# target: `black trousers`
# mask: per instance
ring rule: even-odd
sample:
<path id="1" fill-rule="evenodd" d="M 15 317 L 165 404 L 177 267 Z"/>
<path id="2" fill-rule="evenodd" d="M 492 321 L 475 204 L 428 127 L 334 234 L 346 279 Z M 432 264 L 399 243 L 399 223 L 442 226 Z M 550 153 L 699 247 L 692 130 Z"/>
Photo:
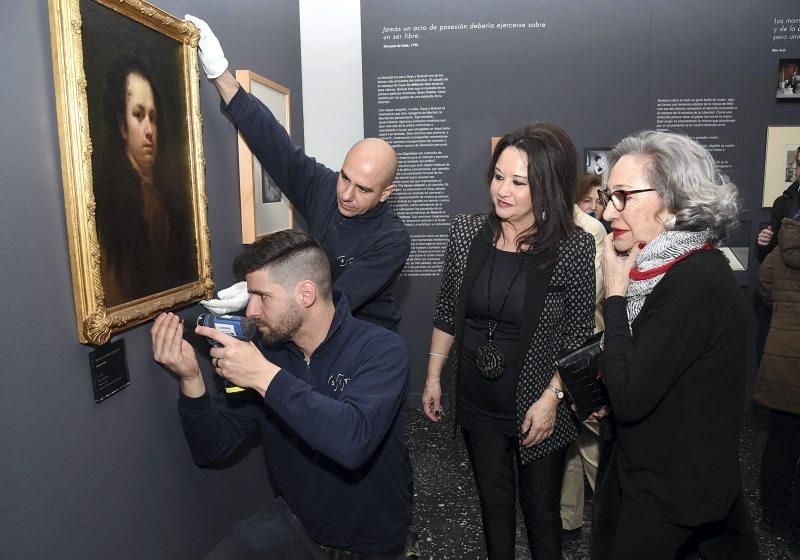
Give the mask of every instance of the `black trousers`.
<path id="1" fill-rule="evenodd" d="M 770 414 L 767 440 L 763 451 L 761 467 L 761 504 L 764 516 L 772 522 L 780 522 L 789 520 L 796 535 L 800 535 L 800 462 L 800 416 L 784 412 L 772 410 Z"/>
<path id="2" fill-rule="evenodd" d="M 233 525 L 229 534 L 213 549 L 204 558 L 204 560 L 396 560 L 403 556 L 403 545 L 392 551 L 380 554 L 353 553 L 321 546 L 310 538 L 296 517 L 282 498 L 278 497 L 272 502 L 253 515 Z"/>
<path id="3" fill-rule="evenodd" d="M 642 518 L 632 514 L 624 508 L 617 461 L 617 452 L 614 448 L 615 427 L 612 421 L 605 419 L 601 421 L 601 453 L 595 492 L 592 525 L 591 560 L 682 560 L 686 558 L 696 558 L 698 551 L 705 560 L 755 560 L 759 558 L 757 543 L 742 488 L 724 519 L 697 526 L 684 526 L 656 520 Z"/>
<path id="4" fill-rule="evenodd" d="M 697 557 L 697 553 L 705 560 L 756 560 L 760 557 L 746 508 L 744 495 L 740 494 L 726 519 L 692 527 L 677 525 L 661 521 L 641 518 L 623 510 L 620 514 L 616 531 L 609 556 L 610 560 L 680 560 Z"/>
<path id="5" fill-rule="evenodd" d="M 519 457 L 516 437 L 499 434 L 487 434 L 463 430 L 480 500 L 484 532 L 489 560 L 513 560 L 515 556 L 516 512 L 516 494 L 519 486 L 519 500 L 524 519 L 531 555 L 534 560 L 561 559 L 561 537 L 560 496 L 567 446 L 546 456 L 521 466 Z"/>

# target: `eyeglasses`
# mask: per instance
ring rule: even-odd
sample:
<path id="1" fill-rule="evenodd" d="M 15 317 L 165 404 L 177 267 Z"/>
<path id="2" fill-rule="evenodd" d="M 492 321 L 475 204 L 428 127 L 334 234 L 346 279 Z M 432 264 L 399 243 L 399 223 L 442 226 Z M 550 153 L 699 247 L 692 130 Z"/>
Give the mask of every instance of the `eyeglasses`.
<path id="1" fill-rule="evenodd" d="M 616 210 L 620 212 L 624 210 L 626 203 L 628 197 L 633 194 L 645 192 L 655 191 L 655 189 L 624 190 L 617 190 L 611 193 L 606 190 L 597 189 L 597 192 L 602 204 L 607 207 L 609 200 L 610 200 Z"/>

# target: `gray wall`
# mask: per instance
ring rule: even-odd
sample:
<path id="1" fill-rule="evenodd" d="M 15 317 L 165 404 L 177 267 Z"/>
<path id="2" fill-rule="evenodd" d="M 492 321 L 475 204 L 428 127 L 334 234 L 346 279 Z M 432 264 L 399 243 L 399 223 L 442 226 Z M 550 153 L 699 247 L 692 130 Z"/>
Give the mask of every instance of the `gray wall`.
<path id="1" fill-rule="evenodd" d="M 170 558 L 197 558 L 219 540 L 232 522 L 253 512 L 271 493 L 260 447 L 253 450 L 228 469 L 198 469 L 191 461 L 176 415 L 177 382 L 152 362 L 148 324 L 121 335 L 126 341 L 132 385 L 99 405 L 93 403 L 87 355 L 91 349 L 77 343 L 66 231 L 52 73 L 47 1 L 31 2 L 3 2 L 0 11 L 0 68 L 6 80 L 1 92 L 0 185 L 3 195 L 0 207 L 0 283 L 4 320 L 0 332 L 5 343 L 0 355 L 0 534 L 4 558 Z M 188 11 L 207 20 L 222 42 L 232 68 L 249 68 L 292 89 L 294 139 L 303 144 L 298 3 L 290 0 L 238 0 L 235 13 L 224 3 L 207 0 L 162 0 L 158 6 L 179 17 Z M 233 281 L 230 263 L 241 248 L 236 136 L 231 123 L 219 113 L 217 91 L 202 77 L 201 89 L 209 221 L 215 282 L 224 287 Z"/>
<path id="2" fill-rule="evenodd" d="M 510 0 L 493 4 L 480 0 L 405 0 L 361 0 L 365 134 L 378 135 L 378 104 L 377 77 L 443 73 L 450 79 L 444 99 L 400 101 L 387 106 L 444 106 L 450 130 L 449 145 L 441 150 L 450 155 L 450 171 L 444 174 L 451 202 L 444 209 L 451 215 L 486 211 L 489 201 L 483 178 L 490 158 L 488 141 L 528 121 L 550 121 L 561 125 L 572 137 L 582 162 L 585 147 L 610 147 L 632 132 L 656 127 L 657 100 L 673 98 L 735 98 L 739 108 L 736 122 L 723 129 L 676 129 L 689 135 L 716 134 L 719 143 L 736 145 L 721 155 L 733 165 L 727 172 L 740 187 L 743 202 L 742 225 L 731 245 L 752 245 L 760 222 L 768 220 L 769 212 L 761 206 L 767 126 L 800 124 L 800 102 L 776 102 L 775 92 L 778 59 L 800 57 L 800 39 L 773 42 L 773 19 L 797 17 L 797 0 L 711 0 L 699 3 L 689 0 L 584 0 L 577 2 L 553 2 L 546 0 Z M 403 320 L 400 330 L 412 351 L 411 404 L 417 405 L 424 386 L 433 303 L 440 281 L 431 277 L 402 277 L 397 288 Z M 421 32 L 417 48 L 384 48 L 383 27 L 483 23 L 509 23 L 546 21 L 546 31 Z M 749 270 L 736 274 L 749 305 L 758 264 L 751 250 Z M 448 228 L 440 226 L 409 227 L 411 234 L 445 234 Z M 755 374 L 755 342 L 747 348 L 751 384 Z M 750 341 L 755 341 L 755 317 L 750 304 L 748 323 Z"/>

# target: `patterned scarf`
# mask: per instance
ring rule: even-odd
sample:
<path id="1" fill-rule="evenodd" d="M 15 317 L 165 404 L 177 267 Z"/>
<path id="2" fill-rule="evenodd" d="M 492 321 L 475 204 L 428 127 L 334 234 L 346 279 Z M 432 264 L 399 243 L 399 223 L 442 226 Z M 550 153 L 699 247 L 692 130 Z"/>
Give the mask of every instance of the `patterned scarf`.
<path id="1" fill-rule="evenodd" d="M 710 231 L 695 232 L 685 231 L 665 231 L 644 247 L 638 255 L 632 271 L 632 277 L 626 293 L 628 322 L 632 332 L 632 324 L 641 310 L 647 297 L 666 274 L 666 270 L 657 275 L 641 279 L 633 279 L 638 276 L 649 276 L 647 272 L 682 258 L 703 248 L 710 240 Z"/>

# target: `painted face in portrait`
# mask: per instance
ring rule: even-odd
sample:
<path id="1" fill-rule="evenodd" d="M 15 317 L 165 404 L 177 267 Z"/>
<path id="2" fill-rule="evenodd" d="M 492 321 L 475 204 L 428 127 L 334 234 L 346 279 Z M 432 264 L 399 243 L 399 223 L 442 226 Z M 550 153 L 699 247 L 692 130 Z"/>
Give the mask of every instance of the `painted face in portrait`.
<path id="1" fill-rule="evenodd" d="M 271 280 L 268 270 L 260 269 L 246 275 L 247 286 L 250 295 L 245 315 L 255 320 L 265 343 L 270 344 L 280 344 L 290 341 L 299 330 L 302 323 L 301 306 L 295 301 L 293 293 L 288 293 L 284 286 Z"/>
<path id="2" fill-rule="evenodd" d="M 611 223 L 615 249 L 620 252 L 627 252 L 638 242 L 649 243 L 665 230 L 664 222 L 671 217 L 670 212 L 664 207 L 662 197 L 655 191 L 628 194 L 623 210 L 619 211 L 610 200 L 602 217 Z M 609 177 L 608 192 L 641 190 L 653 188 L 645 179 L 645 160 L 639 156 L 625 155 L 613 166 Z"/>
<path id="3" fill-rule="evenodd" d="M 502 220 L 508 221 L 520 229 L 529 227 L 534 222 L 534 217 L 528 175 L 528 162 L 526 154 L 515 147 L 509 146 L 503 150 L 497 160 L 490 188 L 491 197 L 497 216 Z"/>
<path id="4" fill-rule="evenodd" d="M 133 168 L 143 177 L 152 177 L 157 150 L 158 133 L 157 128 L 157 111 L 153 91 L 149 82 L 138 74 L 129 74 L 126 83 L 126 93 L 125 114 L 119 125 L 120 133 L 125 144 L 126 155 Z"/>

